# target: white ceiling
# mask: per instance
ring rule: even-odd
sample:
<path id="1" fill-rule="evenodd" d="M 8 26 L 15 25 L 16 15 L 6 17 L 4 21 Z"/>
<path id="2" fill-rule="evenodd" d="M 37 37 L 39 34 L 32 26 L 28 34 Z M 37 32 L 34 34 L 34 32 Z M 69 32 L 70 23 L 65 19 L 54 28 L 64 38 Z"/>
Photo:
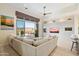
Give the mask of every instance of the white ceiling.
<path id="1" fill-rule="evenodd" d="M 75 7 L 78 5 L 73 3 L 11 3 L 7 5 L 13 6 L 14 7 L 18 8 L 23 10 L 26 11 L 26 13 L 29 12 L 30 14 L 41 19 L 51 19 L 52 18 L 53 19 L 53 18 L 60 17 L 60 16 L 62 13 L 67 13 L 68 11 L 70 12 L 73 9 L 73 11 L 77 9 L 73 9 Z M 52 12 L 53 13 L 44 17 L 43 15 L 43 6 L 46 6 L 47 9 L 46 9 L 47 12 Z M 29 8 L 25 10 L 25 8 Z M 71 7 L 71 8 L 70 7 Z M 70 9 L 69 9 L 70 8 Z"/>

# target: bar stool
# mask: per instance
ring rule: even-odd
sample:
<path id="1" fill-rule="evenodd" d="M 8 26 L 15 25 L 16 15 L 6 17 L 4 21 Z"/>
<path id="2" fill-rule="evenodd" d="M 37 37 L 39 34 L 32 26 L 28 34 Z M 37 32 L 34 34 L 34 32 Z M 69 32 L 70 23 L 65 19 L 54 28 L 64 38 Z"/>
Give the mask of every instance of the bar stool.
<path id="1" fill-rule="evenodd" d="M 71 52 L 73 48 L 76 43 L 76 49 L 78 45 L 78 40 L 77 42 L 78 38 L 74 38 L 72 42 Z"/>

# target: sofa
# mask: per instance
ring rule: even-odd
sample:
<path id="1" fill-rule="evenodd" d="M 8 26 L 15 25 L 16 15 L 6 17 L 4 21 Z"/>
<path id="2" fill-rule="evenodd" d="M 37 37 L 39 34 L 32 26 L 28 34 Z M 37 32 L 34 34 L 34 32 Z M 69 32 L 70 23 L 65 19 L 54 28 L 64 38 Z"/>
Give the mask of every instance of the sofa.
<path id="1" fill-rule="evenodd" d="M 35 40 L 35 41 L 32 39 L 21 38 L 17 38 L 13 36 L 14 37 L 10 36 L 9 36 L 8 40 L 9 38 L 9 46 L 13 48 L 19 55 L 24 56 L 46 56 L 50 55 L 51 52 L 56 48 L 57 44 L 58 37 L 57 39 L 57 37 L 55 38 L 49 38 L 51 39 L 47 38 L 47 40 L 45 36 L 45 38 L 40 38 L 39 40 Z"/>

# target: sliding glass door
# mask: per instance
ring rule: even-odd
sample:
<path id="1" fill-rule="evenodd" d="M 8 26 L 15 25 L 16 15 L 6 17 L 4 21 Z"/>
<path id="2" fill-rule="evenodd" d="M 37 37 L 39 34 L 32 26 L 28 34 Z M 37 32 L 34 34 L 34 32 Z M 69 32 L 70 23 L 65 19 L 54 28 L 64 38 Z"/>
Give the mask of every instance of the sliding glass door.
<path id="1" fill-rule="evenodd" d="M 36 37 L 38 33 L 37 32 L 37 23 L 33 21 L 25 20 L 21 19 L 17 19 L 16 24 L 16 31 L 17 35 L 22 36 L 29 36 L 27 35 L 34 37 Z"/>
<path id="2" fill-rule="evenodd" d="M 27 21 L 26 19 L 25 24 L 25 35 L 29 35 L 35 37 L 36 24 L 36 22 L 31 21 Z"/>

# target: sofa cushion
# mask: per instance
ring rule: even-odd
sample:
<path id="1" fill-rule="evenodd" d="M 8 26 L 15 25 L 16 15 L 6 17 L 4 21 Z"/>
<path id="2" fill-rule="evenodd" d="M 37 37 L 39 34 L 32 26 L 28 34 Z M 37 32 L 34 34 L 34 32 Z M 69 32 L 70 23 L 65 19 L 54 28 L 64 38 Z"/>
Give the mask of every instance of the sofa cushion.
<path id="1" fill-rule="evenodd" d="M 57 37 L 55 34 L 54 36 L 44 37 L 42 38 L 44 39 L 48 39 L 49 40 L 58 38 Z"/>
<path id="2" fill-rule="evenodd" d="M 15 38 L 17 36 L 15 34 L 11 34 L 7 37 L 11 38 Z"/>
<path id="3" fill-rule="evenodd" d="M 49 37 L 43 37 L 43 39 L 49 39 Z"/>
<path id="4" fill-rule="evenodd" d="M 35 41 L 40 40 L 44 38 L 41 37 L 37 37 L 32 39 Z"/>
<path id="5" fill-rule="evenodd" d="M 28 39 L 24 38 L 23 41 L 24 42 L 28 44 L 31 44 L 32 45 L 34 40 L 32 39 Z"/>
<path id="6" fill-rule="evenodd" d="M 36 46 L 37 46 L 44 43 L 48 41 L 48 39 L 40 39 L 42 40 L 33 41 L 33 45 Z"/>
<path id="7" fill-rule="evenodd" d="M 25 34 L 25 38 L 26 37 L 29 39 L 31 39 L 35 37 L 34 34 Z"/>
<path id="8" fill-rule="evenodd" d="M 19 36 L 17 36 L 14 38 L 22 41 L 23 41 L 23 38 Z"/>

